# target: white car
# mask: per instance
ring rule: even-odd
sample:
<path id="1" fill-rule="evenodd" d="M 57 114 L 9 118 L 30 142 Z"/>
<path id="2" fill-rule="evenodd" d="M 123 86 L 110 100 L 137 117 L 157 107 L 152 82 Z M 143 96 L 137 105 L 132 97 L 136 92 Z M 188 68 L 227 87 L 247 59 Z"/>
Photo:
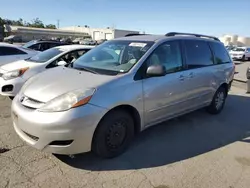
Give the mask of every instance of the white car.
<path id="1" fill-rule="evenodd" d="M 25 48 L 18 46 L 10 44 L 4 43 L 0 43 L 0 66 L 4 65 L 5 64 L 19 60 L 21 60 L 29 58 L 35 55 L 40 52 L 31 49 Z"/>
<path id="2" fill-rule="evenodd" d="M 236 47 L 229 51 L 229 53 L 232 59 L 237 60 L 241 60 L 243 61 L 250 60 L 250 47 Z"/>
<path id="3" fill-rule="evenodd" d="M 88 51 L 93 48 L 93 46 L 75 45 L 67 45 L 65 46 L 60 46 L 49 49 L 34 56 L 28 59 L 17 61 L 0 67 L 0 94 L 4 96 L 8 96 L 12 98 L 18 93 L 24 83 L 31 77 L 39 73 L 51 68 L 72 63 L 79 57 L 84 54 Z"/>
<path id="4" fill-rule="evenodd" d="M 83 45 L 96 45 L 97 42 L 94 40 L 86 39 L 84 40 L 80 40 L 79 43 Z"/>

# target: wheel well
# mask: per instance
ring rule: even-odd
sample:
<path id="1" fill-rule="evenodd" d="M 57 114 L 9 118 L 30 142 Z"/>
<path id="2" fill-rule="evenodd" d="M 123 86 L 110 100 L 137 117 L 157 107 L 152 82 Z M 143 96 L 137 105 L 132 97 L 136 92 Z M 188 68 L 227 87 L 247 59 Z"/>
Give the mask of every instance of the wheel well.
<path id="1" fill-rule="evenodd" d="M 141 120 L 139 112 L 133 107 L 129 105 L 121 105 L 119 106 L 118 106 L 114 108 L 107 112 L 107 113 L 117 110 L 123 110 L 129 113 L 132 117 L 135 123 L 135 134 L 138 134 L 141 130 Z"/>
<path id="2" fill-rule="evenodd" d="M 221 87 L 225 88 L 226 92 L 226 95 L 228 95 L 229 89 L 229 87 L 227 83 L 223 83 L 220 87 Z"/>

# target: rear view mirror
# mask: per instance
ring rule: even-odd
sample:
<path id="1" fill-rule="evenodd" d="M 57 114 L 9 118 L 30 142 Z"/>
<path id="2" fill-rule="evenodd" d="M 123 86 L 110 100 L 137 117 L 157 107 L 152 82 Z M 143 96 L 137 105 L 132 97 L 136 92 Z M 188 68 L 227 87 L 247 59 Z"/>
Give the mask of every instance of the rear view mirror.
<path id="1" fill-rule="evenodd" d="M 60 61 L 56 64 L 59 66 L 63 66 L 67 64 L 65 61 Z"/>
<path id="2" fill-rule="evenodd" d="M 147 73 L 146 71 L 147 76 L 152 77 L 162 76 L 166 75 L 166 70 L 165 66 L 161 65 L 152 65 L 147 68 Z"/>

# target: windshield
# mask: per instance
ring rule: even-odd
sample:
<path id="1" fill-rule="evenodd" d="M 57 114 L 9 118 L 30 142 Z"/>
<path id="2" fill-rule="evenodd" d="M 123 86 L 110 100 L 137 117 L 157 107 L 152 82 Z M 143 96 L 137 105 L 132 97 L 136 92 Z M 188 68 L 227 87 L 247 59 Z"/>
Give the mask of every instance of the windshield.
<path id="1" fill-rule="evenodd" d="M 135 65 L 148 50 L 153 44 L 153 42 L 147 42 L 149 41 L 144 42 L 126 41 L 109 41 L 93 49 L 84 55 L 74 62 L 73 67 L 77 69 L 85 68 L 95 70 L 95 72 L 102 71 L 110 71 L 118 73 L 122 73 L 127 72 Z"/>
<path id="2" fill-rule="evenodd" d="M 31 61 L 39 63 L 43 63 L 58 55 L 62 53 L 63 51 L 57 48 L 53 48 L 49 49 L 43 52 L 39 53 L 38 54 L 34 56 L 27 60 L 30 61 Z"/>
<path id="3" fill-rule="evenodd" d="M 233 49 L 232 50 L 232 51 L 236 51 L 243 52 L 245 51 L 245 48 L 235 48 Z"/>

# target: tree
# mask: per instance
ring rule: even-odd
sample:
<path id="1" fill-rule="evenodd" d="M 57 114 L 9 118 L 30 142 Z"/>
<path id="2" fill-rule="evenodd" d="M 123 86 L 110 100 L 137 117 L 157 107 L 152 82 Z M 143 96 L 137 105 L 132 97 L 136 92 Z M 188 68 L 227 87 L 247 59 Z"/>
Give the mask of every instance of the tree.
<path id="1" fill-rule="evenodd" d="M 31 22 L 24 21 L 22 18 L 20 18 L 17 20 L 2 19 L 0 16 L 0 26 L 5 24 L 8 25 L 21 26 L 32 27 L 39 28 L 43 28 L 56 29 L 56 26 L 53 24 L 44 25 L 44 23 L 38 18 L 33 19 Z"/>
<path id="2" fill-rule="evenodd" d="M 45 28 L 52 29 L 56 29 L 56 26 L 53 24 L 49 24 L 45 26 Z"/>
<path id="3" fill-rule="evenodd" d="M 30 28 L 31 27 L 42 28 L 44 28 L 44 24 L 43 23 L 39 18 L 36 18 L 32 20 L 31 23 L 32 24 L 28 24 Z"/>
<path id="4" fill-rule="evenodd" d="M 19 18 L 20 19 L 16 21 L 16 25 L 19 26 L 24 26 L 23 21 L 23 19 Z"/>
<path id="5" fill-rule="evenodd" d="M 5 35 L 4 30 L 4 21 L 0 16 L 0 42 L 2 40 Z"/>

